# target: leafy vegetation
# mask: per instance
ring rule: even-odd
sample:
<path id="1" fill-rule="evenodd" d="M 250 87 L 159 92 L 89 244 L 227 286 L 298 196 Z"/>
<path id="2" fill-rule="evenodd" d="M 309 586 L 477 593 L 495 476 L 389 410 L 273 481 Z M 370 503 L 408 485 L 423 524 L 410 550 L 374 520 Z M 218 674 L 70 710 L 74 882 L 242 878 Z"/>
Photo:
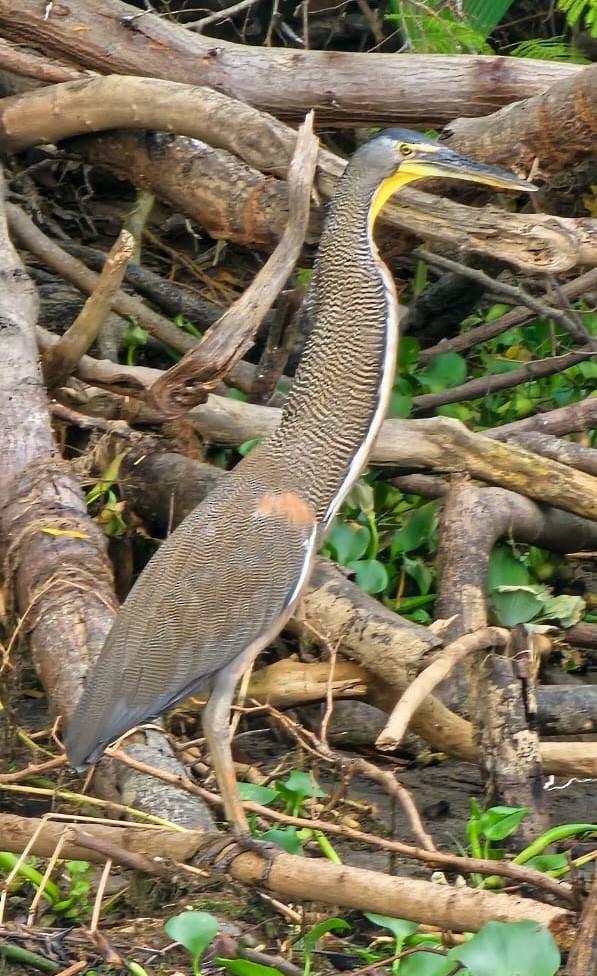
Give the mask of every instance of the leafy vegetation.
<path id="1" fill-rule="evenodd" d="M 522 962 L 525 976 L 554 976 L 560 966 L 560 953 L 552 936 L 543 926 L 531 921 L 515 923 L 489 923 L 473 936 L 469 935 L 463 943 L 446 949 L 439 935 L 420 935 L 417 922 L 368 913 L 364 916 L 375 926 L 388 930 L 392 936 L 389 956 L 386 938 L 377 938 L 367 949 L 355 950 L 366 964 L 384 971 L 388 965 L 391 976 L 450 976 L 457 971 L 464 976 L 495 976 L 497 964 L 501 976 L 520 976 Z M 206 912 L 188 911 L 170 919 L 165 923 L 166 932 L 191 954 L 194 976 L 200 976 L 202 956 L 215 937 L 218 926 L 217 920 Z M 316 925 L 296 942 L 293 949 L 303 956 L 303 976 L 311 976 L 313 955 L 319 941 L 329 933 L 350 929 L 349 923 L 339 918 L 330 918 Z M 215 963 L 234 976 L 283 976 L 278 968 L 261 964 L 242 958 L 230 959 L 216 956 Z"/>

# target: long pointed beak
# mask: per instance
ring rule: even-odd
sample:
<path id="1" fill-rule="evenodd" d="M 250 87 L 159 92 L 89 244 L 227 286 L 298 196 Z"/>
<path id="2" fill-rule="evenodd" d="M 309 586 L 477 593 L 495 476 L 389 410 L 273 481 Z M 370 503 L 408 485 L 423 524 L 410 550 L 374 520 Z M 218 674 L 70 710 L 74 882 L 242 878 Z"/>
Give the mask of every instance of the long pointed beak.
<path id="1" fill-rule="evenodd" d="M 404 160 L 400 166 L 400 173 L 413 180 L 430 177 L 448 178 L 471 181 L 498 188 L 530 192 L 538 190 L 537 186 L 506 171 L 468 158 L 446 147 L 439 147 L 436 151 L 424 156 L 416 153 L 409 159 Z"/>

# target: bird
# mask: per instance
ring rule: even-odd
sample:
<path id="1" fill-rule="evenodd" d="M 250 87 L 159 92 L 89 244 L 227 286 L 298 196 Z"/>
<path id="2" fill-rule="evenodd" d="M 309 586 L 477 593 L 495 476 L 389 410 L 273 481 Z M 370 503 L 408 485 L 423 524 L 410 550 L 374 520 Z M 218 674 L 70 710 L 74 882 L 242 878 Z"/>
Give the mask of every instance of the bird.
<path id="1" fill-rule="evenodd" d="M 237 838 L 248 837 L 249 827 L 239 796 L 231 750 L 229 723 L 234 691 L 241 676 L 288 622 L 306 588 L 320 544 L 349 490 L 362 473 L 386 412 L 394 379 L 399 333 L 396 290 L 390 273 L 381 258 L 373 237 L 375 221 L 387 200 L 405 185 L 428 176 L 470 181 L 505 190 L 528 191 L 536 187 L 506 171 L 464 157 L 444 144 L 409 129 L 391 128 L 378 132 L 352 154 L 330 203 L 306 302 L 311 332 L 277 429 L 238 464 L 165 540 L 144 569 L 120 609 L 66 728 L 65 747 L 71 765 L 80 772 L 97 762 L 108 745 L 135 726 L 147 722 L 198 690 L 211 689 L 201 720 L 229 827 Z"/>

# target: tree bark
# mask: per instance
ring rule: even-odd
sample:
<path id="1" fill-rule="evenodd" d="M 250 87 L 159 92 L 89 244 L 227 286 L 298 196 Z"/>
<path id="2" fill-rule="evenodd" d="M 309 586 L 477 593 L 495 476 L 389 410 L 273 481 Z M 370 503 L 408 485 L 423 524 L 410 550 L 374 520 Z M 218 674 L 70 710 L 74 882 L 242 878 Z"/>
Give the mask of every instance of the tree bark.
<path id="1" fill-rule="evenodd" d="M 512 101 L 544 92 L 554 81 L 582 74 L 582 67 L 537 60 L 459 55 L 455 57 L 380 54 L 366 56 L 361 54 L 248 47 L 196 35 L 165 19 L 149 14 L 139 17 L 138 9 L 113 0 L 90 3 L 85 0 L 74 0 L 50 11 L 47 19 L 37 0 L 0 0 L 0 29 L 6 38 L 41 50 L 44 54 L 102 72 L 133 73 L 212 87 L 289 121 L 302 121 L 306 107 L 314 109 L 319 123 L 336 125 L 417 124 L 436 127 L 462 114 L 487 114 Z"/>

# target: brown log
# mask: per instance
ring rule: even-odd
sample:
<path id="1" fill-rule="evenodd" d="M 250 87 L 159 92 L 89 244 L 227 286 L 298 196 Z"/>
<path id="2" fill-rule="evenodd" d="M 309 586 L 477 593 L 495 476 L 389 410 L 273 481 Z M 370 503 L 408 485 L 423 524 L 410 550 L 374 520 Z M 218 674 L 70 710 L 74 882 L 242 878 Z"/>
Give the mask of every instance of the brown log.
<path id="1" fill-rule="evenodd" d="M 456 672 L 444 686 L 444 699 L 461 703 L 466 701 L 478 748 L 485 790 L 485 805 L 524 805 L 529 809 L 522 835 L 527 842 L 548 827 L 544 793 L 542 789 L 540 746 L 529 702 L 535 702 L 536 673 L 531 666 L 532 638 L 522 631 L 519 639 L 516 630 L 511 638 L 516 644 L 500 652 L 496 642 L 494 650 L 466 661 L 466 683 L 463 674 Z M 448 620 L 446 631 L 451 640 L 487 628 L 487 565 L 494 542 L 509 530 L 502 519 L 501 527 L 494 523 L 491 501 L 496 501 L 503 510 L 508 507 L 507 526 L 512 526 L 513 514 L 508 502 L 514 507 L 521 499 L 514 495 L 490 489 L 490 495 L 472 486 L 463 474 L 453 477 L 444 506 L 438 551 L 440 582 L 436 612 Z"/>
<path id="2" fill-rule="evenodd" d="M 282 123 L 216 91 L 192 89 L 176 83 L 145 78 L 112 76 L 104 78 L 87 79 L 6 98 L 0 104 L 0 146 L 13 152 L 39 142 L 60 140 L 76 134 L 118 126 L 160 128 L 199 139 L 234 153 L 255 170 L 286 177 L 297 134 Z M 429 240 L 442 240 L 462 250 L 471 249 L 514 264 L 528 271 L 562 271 L 580 263 L 593 263 L 597 250 L 595 222 L 552 217 L 508 214 L 497 208 L 467 208 L 408 187 L 401 193 L 400 204 L 385 207 L 384 224 L 406 227 Z M 327 196 L 332 196 L 345 162 L 327 150 L 319 150 L 317 188 Z M 259 189 L 247 184 L 247 172 L 240 168 L 241 198 Z M 144 183 L 157 190 L 151 178 Z M 222 127 L 221 118 L 227 117 L 227 125 Z M 194 172 L 198 177 L 199 161 Z"/>
<path id="3" fill-rule="evenodd" d="M 36 303 L 33 288 L 9 239 L 4 210 L 0 214 L 0 252 L 5 273 L 0 291 L 0 310 L 5 327 L 0 332 L 0 360 L 3 364 L 0 383 L 1 446 L 3 462 L 0 472 L 0 551 L 20 618 L 19 628 L 26 627 L 34 663 L 44 685 L 52 716 L 68 716 L 77 701 L 85 674 L 99 652 L 112 623 L 116 603 L 106 553 L 106 537 L 88 515 L 82 493 L 63 462 L 53 441 L 46 393 L 43 386 L 35 340 Z M 156 799 L 163 816 L 179 814 L 183 823 L 208 824 L 211 818 L 200 802 L 173 789 L 155 791 L 155 782 L 139 776 L 121 782 L 122 789 L 142 807 L 149 810 Z M 173 757 L 164 736 L 151 754 L 157 765 L 162 751 Z M 108 777 L 108 789 L 115 792 L 114 777 Z"/>
<path id="4" fill-rule="evenodd" d="M 49 56 L 103 72 L 134 73 L 212 87 L 288 120 L 303 120 L 306 108 L 314 108 L 319 123 L 341 125 L 404 124 L 439 125 L 462 114 L 487 114 L 512 101 L 545 91 L 555 81 L 582 73 L 582 67 L 527 59 L 473 56 L 452 57 L 381 54 L 371 56 L 344 52 L 304 51 L 240 46 L 190 33 L 169 20 L 147 13 L 140 17 L 138 9 L 114 0 L 91 3 L 75 0 L 50 10 L 47 19 L 37 0 L 25 0 L 17 5 L 9 0 L 0 0 L 0 30 L 5 38 L 34 47 Z"/>
<path id="5" fill-rule="evenodd" d="M 226 871 L 236 880 L 294 898 L 411 919 L 454 931 L 476 931 L 489 921 L 511 922 L 531 919 L 547 926 L 562 949 L 569 948 L 574 936 L 574 916 L 572 912 L 531 899 L 468 888 L 454 888 L 412 878 L 395 877 L 375 871 L 290 855 L 280 850 L 274 853 L 265 873 L 263 855 L 251 852 L 239 853 L 230 860 Z M 37 835 L 31 849 L 34 854 L 47 857 L 52 854 L 61 835 L 66 831 L 74 835 L 76 842 L 68 839 L 60 852 L 65 856 L 102 863 L 109 856 L 118 863 L 131 864 L 131 854 L 138 855 L 134 863 L 149 874 L 154 870 L 150 860 L 159 858 L 154 874 L 162 876 L 164 867 L 169 870 L 169 859 L 191 859 L 196 852 L 209 858 L 210 842 L 221 850 L 221 835 L 212 836 L 193 831 L 178 832 L 156 829 L 85 824 L 84 828 L 73 828 L 63 824 L 4 815 L 2 819 L 2 832 L 9 850 L 22 851 L 36 830 Z M 488 871 L 500 863 L 480 861 Z M 435 855 L 431 852 L 421 852 L 431 861 Z M 462 863 L 476 864 L 474 859 L 462 859 Z M 86 836 L 93 842 L 85 847 Z M 167 851 L 168 861 L 162 862 Z"/>
<path id="6" fill-rule="evenodd" d="M 597 65 L 591 65 L 579 74 L 555 82 L 548 91 L 505 107 L 486 119 L 459 118 L 450 122 L 443 135 L 451 146 L 466 154 L 471 153 L 477 158 L 489 159 L 508 168 L 519 168 L 533 176 L 553 173 L 569 167 L 593 154 L 597 132 Z"/>
<path id="7" fill-rule="evenodd" d="M 120 129 L 104 132 L 92 137 L 81 137 L 69 141 L 69 147 L 81 154 L 86 162 L 154 193 L 159 200 L 193 220 L 215 240 L 223 239 L 249 247 L 272 248 L 281 237 L 288 217 L 288 190 L 286 182 L 265 175 L 225 150 L 217 149 L 184 136 L 167 135 L 162 132 L 141 133 Z M 310 239 L 320 228 L 320 221 L 314 213 L 309 232 Z"/>
<path id="8" fill-rule="evenodd" d="M 526 449 L 561 462 L 597 477 L 597 450 L 566 440 L 544 433 L 519 431 L 518 433 L 514 432 L 508 439 L 508 443 L 513 443 Z"/>
<path id="9" fill-rule="evenodd" d="M 597 971 L 597 877 L 595 877 L 592 885 L 590 894 L 586 900 L 578 927 L 576 937 L 567 961 L 565 976 L 586 976 Z"/>

